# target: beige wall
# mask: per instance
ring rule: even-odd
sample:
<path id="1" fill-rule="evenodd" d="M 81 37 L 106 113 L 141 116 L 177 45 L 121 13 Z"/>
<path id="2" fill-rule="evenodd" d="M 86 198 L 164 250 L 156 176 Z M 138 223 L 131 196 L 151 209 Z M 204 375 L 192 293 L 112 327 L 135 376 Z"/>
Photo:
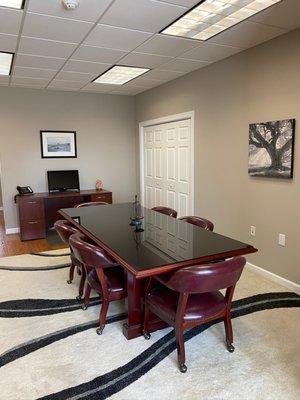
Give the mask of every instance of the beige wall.
<path id="1" fill-rule="evenodd" d="M 138 122 L 191 110 L 195 110 L 195 213 L 215 221 L 216 231 L 253 244 L 259 249 L 258 253 L 248 258 L 252 263 L 300 284 L 299 238 L 300 214 L 299 208 L 300 198 L 300 142 L 297 136 L 300 117 L 300 31 L 299 29 L 192 73 L 159 87 L 138 95 L 136 99 L 136 118 Z M 294 174 L 294 179 L 289 181 L 261 178 L 250 178 L 247 173 L 248 153 L 248 123 L 280 119 L 296 118 L 296 140 Z M 287 235 L 286 247 L 277 246 L 279 232 Z M 252 238 L 249 234 L 250 225 L 256 225 L 256 237 Z"/>
<path id="2" fill-rule="evenodd" d="M 114 201 L 119 202 L 131 200 L 136 189 L 135 166 L 135 144 L 134 97 L 95 94 L 34 90 L 4 87 L 0 87 L 0 157 L 2 173 L 2 186 L 6 228 L 13 228 L 18 227 L 16 208 L 13 201 L 17 185 L 30 185 L 35 192 L 47 191 L 46 176 L 46 171 L 52 169 L 78 169 L 80 174 L 81 189 L 94 188 L 96 178 L 103 179 L 105 188 L 113 191 Z M 39 130 L 77 130 L 78 159 L 41 159 L 40 136 Z"/>
<path id="3" fill-rule="evenodd" d="M 1 175 L 0 176 L 0 208 L 2 208 L 2 195 L 1 180 Z M 0 174 L 1 174 L 1 170 L 0 169 Z"/>

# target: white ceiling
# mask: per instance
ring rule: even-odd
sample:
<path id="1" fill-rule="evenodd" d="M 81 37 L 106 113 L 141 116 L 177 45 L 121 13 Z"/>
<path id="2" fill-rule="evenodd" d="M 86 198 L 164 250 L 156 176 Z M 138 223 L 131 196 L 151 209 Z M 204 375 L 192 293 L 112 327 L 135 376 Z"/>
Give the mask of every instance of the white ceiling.
<path id="1" fill-rule="evenodd" d="M 79 8 L 73 11 L 66 11 L 59 0 L 26 0 L 25 10 L 16 10 L 0 7 L 0 51 L 16 52 L 11 77 L 0 76 L 0 85 L 49 89 L 134 95 L 190 72 L 254 46 L 300 26 L 300 0 L 285 0 L 230 29 L 204 42 L 167 36 L 157 33 L 200 1 L 196 0 L 81 0 Z M 122 86 L 91 84 L 90 82 L 115 64 L 152 68 L 149 72 Z"/>

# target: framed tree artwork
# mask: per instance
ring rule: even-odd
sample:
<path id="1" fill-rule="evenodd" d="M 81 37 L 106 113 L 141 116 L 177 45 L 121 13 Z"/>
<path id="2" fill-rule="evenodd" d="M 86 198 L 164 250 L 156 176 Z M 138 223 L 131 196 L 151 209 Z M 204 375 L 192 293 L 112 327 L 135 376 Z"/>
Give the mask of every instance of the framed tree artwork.
<path id="1" fill-rule="evenodd" d="M 295 128 L 295 119 L 285 119 L 287 120 L 282 120 L 259 123 L 254 123 L 249 125 L 249 158 L 248 171 L 251 176 L 255 176 L 281 178 L 293 178 L 293 159 Z"/>

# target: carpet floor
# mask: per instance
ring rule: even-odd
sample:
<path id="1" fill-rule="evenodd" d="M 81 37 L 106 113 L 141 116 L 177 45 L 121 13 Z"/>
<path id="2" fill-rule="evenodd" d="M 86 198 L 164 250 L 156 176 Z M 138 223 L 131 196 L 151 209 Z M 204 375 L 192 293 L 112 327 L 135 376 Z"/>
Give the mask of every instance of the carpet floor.
<path id="1" fill-rule="evenodd" d="M 224 323 L 215 323 L 192 329 L 185 334 L 188 372 L 182 375 L 177 368 L 177 360 L 173 330 L 169 328 L 153 333 L 149 342 L 142 337 L 127 342 L 121 331 L 126 315 L 124 301 L 110 304 L 108 322 L 101 337 L 95 333 L 99 311 L 100 299 L 93 295 L 93 305 L 84 312 L 75 298 L 78 292 L 78 276 L 70 286 L 67 282 L 69 257 L 67 250 L 57 250 L 46 253 L 0 258 L 0 279 L 1 283 L 0 312 L 0 400 L 30 400 L 34 399 L 53 400 L 105 399 L 118 400 L 175 400 L 179 399 L 194 400 L 272 400 L 276 399 L 295 400 L 300 399 L 300 296 L 272 283 L 245 269 L 236 291 L 232 310 L 235 352 L 229 354 L 224 343 Z"/>

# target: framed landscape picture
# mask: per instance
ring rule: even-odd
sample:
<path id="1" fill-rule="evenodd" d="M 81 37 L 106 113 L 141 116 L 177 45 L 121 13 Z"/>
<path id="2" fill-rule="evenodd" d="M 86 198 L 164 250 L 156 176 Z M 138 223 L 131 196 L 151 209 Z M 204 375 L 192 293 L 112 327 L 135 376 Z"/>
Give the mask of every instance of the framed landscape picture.
<path id="1" fill-rule="evenodd" d="M 45 130 L 40 132 L 41 148 L 41 154 L 42 158 L 77 158 L 76 135 L 76 131 L 55 131 Z"/>
<path id="2" fill-rule="evenodd" d="M 293 152 L 295 132 L 295 118 L 261 123 L 254 123 L 249 125 L 249 158 L 248 171 L 251 176 L 286 178 L 288 179 L 293 177 Z"/>

